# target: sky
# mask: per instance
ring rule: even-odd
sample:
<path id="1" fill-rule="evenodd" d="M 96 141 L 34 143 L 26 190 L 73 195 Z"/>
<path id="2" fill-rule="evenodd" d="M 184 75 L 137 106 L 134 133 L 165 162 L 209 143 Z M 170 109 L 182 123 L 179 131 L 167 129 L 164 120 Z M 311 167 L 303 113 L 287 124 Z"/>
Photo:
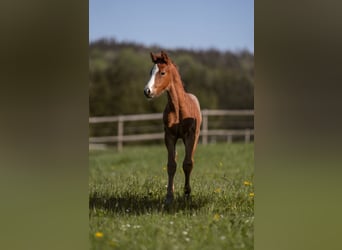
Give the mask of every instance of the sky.
<path id="1" fill-rule="evenodd" d="M 254 0 L 170 0 L 166 1 L 160 0 L 117 0 L 113 1 L 107 0 L 89 0 L 89 40 L 92 41 L 103 38 L 113 38 L 120 42 L 123 41 L 140 43 L 147 46 L 154 45 L 158 45 L 167 49 L 181 48 L 192 49 L 205 49 L 214 48 L 224 51 L 236 51 L 247 50 L 254 53 Z"/>

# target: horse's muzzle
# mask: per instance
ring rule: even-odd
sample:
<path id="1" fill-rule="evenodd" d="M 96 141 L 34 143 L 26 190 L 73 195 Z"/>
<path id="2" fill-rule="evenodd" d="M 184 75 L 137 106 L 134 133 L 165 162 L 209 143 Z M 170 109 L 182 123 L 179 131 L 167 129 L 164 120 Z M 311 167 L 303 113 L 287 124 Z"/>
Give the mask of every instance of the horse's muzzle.
<path id="1" fill-rule="evenodd" d="M 144 95 L 148 98 L 152 98 L 152 92 L 151 91 L 148 87 L 144 89 Z"/>

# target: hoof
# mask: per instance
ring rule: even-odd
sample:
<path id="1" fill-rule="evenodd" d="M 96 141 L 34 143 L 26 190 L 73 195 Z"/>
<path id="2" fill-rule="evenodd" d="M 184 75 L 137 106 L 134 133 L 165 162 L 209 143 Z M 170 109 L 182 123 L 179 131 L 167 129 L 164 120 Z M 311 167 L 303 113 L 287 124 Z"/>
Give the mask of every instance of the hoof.
<path id="1" fill-rule="evenodd" d="M 170 195 L 168 194 L 165 199 L 165 203 L 164 201 L 165 205 L 171 205 L 172 204 L 174 200 L 174 196 L 172 195 Z"/>
<path id="2" fill-rule="evenodd" d="M 187 202 L 191 201 L 191 194 L 189 193 L 184 193 L 184 200 Z"/>
<path id="3" fill-rule="evenodd" d="M 184 193 L 184 197 L 190 197 L 191 195 L 191 190 L 185 190 Z"/>

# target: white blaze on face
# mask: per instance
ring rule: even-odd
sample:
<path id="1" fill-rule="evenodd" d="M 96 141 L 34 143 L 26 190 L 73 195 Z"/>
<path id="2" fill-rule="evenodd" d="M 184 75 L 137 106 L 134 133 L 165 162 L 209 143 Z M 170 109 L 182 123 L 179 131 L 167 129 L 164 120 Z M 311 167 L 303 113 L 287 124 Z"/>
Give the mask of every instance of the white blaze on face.
<path id="1" fill-rule="evenodd" d="M 151 76 L 151 77 L 149 81 L 146 86 L 146 88 L 148 88 L 151 92 L 152 94 L 154 86 L 155 82 L 155 78 L 157 73 L 158 73 L 159 69 L 156 63 L 152 69 Z"/>

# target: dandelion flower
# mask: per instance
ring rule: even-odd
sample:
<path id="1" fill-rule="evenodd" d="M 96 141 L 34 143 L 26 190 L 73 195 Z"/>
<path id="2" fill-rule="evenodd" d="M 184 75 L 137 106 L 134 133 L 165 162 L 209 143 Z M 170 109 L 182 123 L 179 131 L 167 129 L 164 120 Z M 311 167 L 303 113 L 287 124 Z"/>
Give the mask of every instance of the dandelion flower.
<path id="1" fill-rule="evenodd" d="M 96 232 L 95 235 L 96 238 L 103 238 L 103 233 L 101 232 Z"/>
<path id="2" fill-rule="evenodd" d="M 252 185 L 252 183 L 248 181 L 244 181 L 244 185 L 248 186 Z"/>
<path id="3" fill-rule="evenodd" d="M 250 193 L 249 194 L 250 197 L 254 197 L 254 192 Z"/>

